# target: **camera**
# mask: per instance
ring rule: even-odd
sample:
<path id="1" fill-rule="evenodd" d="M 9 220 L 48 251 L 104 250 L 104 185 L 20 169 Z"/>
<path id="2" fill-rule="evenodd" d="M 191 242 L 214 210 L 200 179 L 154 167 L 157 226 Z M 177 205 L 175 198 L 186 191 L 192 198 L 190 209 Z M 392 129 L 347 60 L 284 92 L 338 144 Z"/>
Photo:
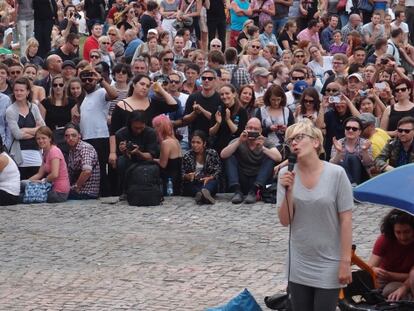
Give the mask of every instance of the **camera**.
<path id="1" fill-rule="evenodd" d="M 330 96 L 328 100 L 329 103 L 340 103 L 340 96 Z"/>
<path id="2" fill-rule="evenodd" d="M 126 149 L 129 151 L 133 151 L 136 147 L 136 146 L 133 142 L 129 141 L 126 143 Z"/>
<path id="3" fill-rule="evenodd" d="M 251 131 L 252 132 L 248 132 L 248 138 L 253 138 L 255 139 L 260 136 L 260 133 L 259 132 L 255 132 Z"/>
<path id="4" fill-rule="evenodd" d="M 368 96 L 368 91 L 366 90 L 358 90 L 358 94 L 362 97 L 364 97 Z"/>
<path id="5" fill-rule="evenodd" d="M 375 85 L 375 89 L 376 88 L 379 90 L 384 90 L 386 88 L 386 84 L 383 82 L 379 82 L 381 83 L 375 83 L 374 87 Z"/>

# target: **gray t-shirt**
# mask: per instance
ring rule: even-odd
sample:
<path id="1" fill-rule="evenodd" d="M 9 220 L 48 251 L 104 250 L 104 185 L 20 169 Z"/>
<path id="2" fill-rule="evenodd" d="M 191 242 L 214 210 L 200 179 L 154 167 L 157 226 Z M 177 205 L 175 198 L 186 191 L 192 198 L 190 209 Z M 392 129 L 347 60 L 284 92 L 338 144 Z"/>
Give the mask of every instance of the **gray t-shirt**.
<path id="1" fill-rule="evenodd" d="M 337 165 L 324 161 L 324 167 L 317 185 L 312 189 L 306 188 L 301 182 L 300 175 L 296 173 L 293 191 L 293 196 L 295 212 L 291 227 L 291 268 L 290 281 L 307 286 L 329 289 L 342 287 L 338 279 L 338 272 L 341 254 L 339 214 L 353 209 L 353 197 L 351 185 L 343 168 Z M 279 181 L 277 191 L 277 206 L 279 209 L 285 195 L 285 189 Z M 278 173 L 280 178 L 287 170 L 287 166 Z"/>
<path id="2" fill-rule="evenodd" d="M 18 5 L 19 3 L 17 14 L 17 20 L 19 21 L 23 20 L 26 21 L 34 20 L 33 0 L 18 0 Z"/>

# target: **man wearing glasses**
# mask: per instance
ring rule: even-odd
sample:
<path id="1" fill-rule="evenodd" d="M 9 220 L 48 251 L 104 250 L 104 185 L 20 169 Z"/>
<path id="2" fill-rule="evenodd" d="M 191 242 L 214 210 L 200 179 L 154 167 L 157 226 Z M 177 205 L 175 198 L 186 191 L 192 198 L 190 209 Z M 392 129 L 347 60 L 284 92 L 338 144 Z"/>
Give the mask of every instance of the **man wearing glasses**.
<path id="1" fill-rule="evenodd" d="M 332 61 L 332 70 L 327 71 L 325 74 L 324 80 L 325 82 L 321 91 L 321 93 L 325 95 L 326 88 L 330 83 L 334 82 L 337 78 L 346 76 L 346 69 L 348 65 L 348 59 L 346 55 L 341 53 L 338 53 L 333 56 Z"/>
<path id="2" fill-rule="evenodd" d="M 196 130 L 200 130 L 205 133 L 209 133 L 211 115 L 216 112 L 219 106 L 223 104 L 218 93 L 216 92 L 217 74 L 213 69 L 205 69 L 201 75 L 202 87 L 201 91 L 191 94 L 186 103 L 183 121 L 183 125 L 189 125 L 190 134 Z"/>
<path id="3" fill-rule="evenodd" d="M 63 62 L 68 61 L 72 61 L 77 58 L 79 58 L 79 41 L 80 43 L 79 35 L 74 33 L 69 33 L 67 36 L 63 45 L 50 53 L 50 54 L 54 54 L 59 55 Z"/>
<path id="4" fill-rule="evenodd" d="M 173 69 L 174 61 L 174 52 L 171 50 L 166 50 L 162 51 L 159 56 L 161 63 L 161 69 L 150 76 L 152 80 L 156 80 L 161 76 L 167 76 L 173 73 L 175 73 L 179 74 L 182 80 L 184 80 L 184 74 L 181 72 L 176 71 Z"/>
<path id="5" fill-rule="evenodd" d="M 414 118 L 408 116 L 400 119 L 397 125 L 397 137 L 389 140 L 382 150 L 379 156 L 375 160 L 375 165 L 380 171 L 384 172 L 389 171 L 396 167 L 411 163 L 414 163 Z"/>

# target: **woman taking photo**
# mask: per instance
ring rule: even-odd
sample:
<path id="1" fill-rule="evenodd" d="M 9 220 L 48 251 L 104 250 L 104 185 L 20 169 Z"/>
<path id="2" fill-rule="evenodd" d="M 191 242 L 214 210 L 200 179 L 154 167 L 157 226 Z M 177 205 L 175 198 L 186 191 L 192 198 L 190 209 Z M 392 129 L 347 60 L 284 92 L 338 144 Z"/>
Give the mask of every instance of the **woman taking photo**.
<path id="1" fill-rule="evenodd" d="M 244 129 L 247 122 L 247 113 L 240 105 L 237 99 L 237 91 L 233 85 L 229 84 L 226 84 L 219 89 L 220 99 L 224 105 L 219 107 L 214 117 L 211 118 L 211 126 L 209 130 L 209 135 L 212 139 L 212 147 L 220 154 L 221 150 L 228 145 L 229 142 L 235 138 L 239 137 L 241 133 Z"/>
<path id="2" fill-rule="evenodd" d="M 163 188 L 163 195 L 167 195 L 167 185 L 169 180 L 171 179 L 173 186 L 173 195 L 181 195 L 181 173 L 182 155 L 180 143 L 176 138 L 174 134 L 174 130 L 170 119 L 164 115 L 159 115 L 152 120 L 152 125 L 156 132 L 160 146 L 160 158 L 155 160 L 161 168 L 161 176 Z"/>
<path id="3" fill-rule="evenodd" d="M 238 96 L 240 105 L 243 109 L 244 108 L 247 114 L 247 119 L 249 119 L 254 116 L 256 107 L 255 102 L 255 97 L 254 88 L 250 85 L 243 85 L 239 90 Z"/>
<path id="4" fill-rule="evenodd" d="M 13 160 L 7 153 L 0 134 L 0 206 L 14 205 L 19 202 L 20 186 L 20 175 L 19 170 L 16 164 Z"/>
<path id="5" fill-rule="evenodd" d="M 294 124 L 294 117 L 291 111 L 286 106 L 286 97 L 285 93 L 281 87 L 277 85 L 271 85 L 266 91 L 263 97 L 264 102 L 264 106 L 259 108 L 256 113 L 256 117 L 261 121 L 263 131 L 262 134 L 268 138 L 271 142 L 277 146 L 283 143 L 285 132 L 288 126 Z"/>
<path id="6" fill-rule="evenodd" d="M 396 103 L 393 105 L 387 107 L 384 112 L 381 121 L 381 129 L 386 130 L 391 137 L 395 137 L 397 134 L 397 124 L 400 119 L 404 117 L 409 116 L 414 117 L 414 104 L 411 100 L 412 96 L 412 85 L 411 81 L 405 79 L 401 79 L 395 83 L 394 88 L 394 96 Z"/>
<path id="7" fill-rule="evenodd" d="M 111 42 L 109 36 L 102 36 L 98 39 L 99 47 L 99 51 L 101 55 L 101 61 L 106 62 L 104 63 L 108 64 L 109 68 L 112 68 L 113 62 L 115 59 L 115 55 L 113 51 L 111 49 Z"/>
<path id="8" fill-rule="evenodd" d="M 358 117 L 351 117 L 344 121 L 345 127 L 345 137 L 338 140 L 334 137 L 333 140 L 333 145 L 330 162 L 342 166 L 347 174 L 352 185 L 357 185 L 370 178 L 370 170 L 374 163 L 374 160 L 372 154 L 372 149 L 370 140 L 361 138 L 362 127 L 362 123 Z"/>
<path id="9" fill-rule="evenodd" d="M 31 84 L 29 79 L 23 77 L 18 79 L 14 82 L 13 89 L 13 93 L 12 98 L 13 104 L 8 107 L 6 111 L 6 119 L 11 132 L 13 142 L 10 151 L 11 156 L 17 164 L 19 168 L 21 179 L 27 179 L 37 172 L 42 162 L 41 155 L 35 139 L 35 134 L 39 127 L 45 125 L 39 109 L 37 105 L 32 104 L 32 99 Z"/>
<path id="10" fill-rule="evenodd" d="M 43 153 L 43 161 L 37 173 L 29 178 L 29 180 L 37 182 L 47 182 L 52 183 L 52 190 L 48 191 L 47 203 L 57 203 L 66 201 L 69 194 L 70 188 L 69 176 L 65 159 L 61 151 L 53 142 L 53 134 L 50 128 L 43 126 L 36 131 L 36 140 L 39 147 Z"/>
<path id="11" fill-rule="evenodd" d="M 121 20 L 116 26 L 119 30 L 122 40 L 125 40 L 125 31 L 129 29 L 132 29 L 138 32 L 139 28 L 139 24 L 137 16 L 136 16 L 134 7 L 128 5 L 124 10 L 122 13 L 122 17 Z"/>
<path id="12" fill-rule="evenodd" d="M 320 110 L 320 100 L 319 95 L 316 89 L 312 87 L 309 87 L 304 90 L 301 96 L 299 104 L 296 109 L 294 115 L 296 122 L 301 121 L 305 119 L 312 121 L 312 123 L 316 125 L 316 124 Z"/>
<path id="13" fill-rule="evenodd" d="M 125 48 L 124 44 L 121 38 L 120 32 L 116 26 L 110 26 L 108 30 L 108 35 L 110 39 L 111 45 L 110 43 L 113 52 L 115 56 L 115 62 L 117 63 L 121 61 L 123 56 L 124 56 Z"/>
<path id="14" fill-rule="evenodd" d="M 218 187 L 218 182 L 221 171 L 221 161 L 219 156 L 214 149 L 207 149 L 207 137 L 203 131 L 195 130 L 191 139 L 191 150 L 185 153 L 183 157 L 182 171 L 183 189 L 183 195 L 194 197 L 197 204 L 201 204 L 205 203 L 210 204 L 215 204 L 214 195 L 216 194 Z"/>
<path id="15" fill-rule="evenodd" d="M 167 92 L 163 88 L 158 82 L 154 82 L 152 89 L 154 93 L 148 97 L 151 83 L 150 78 L 146 75 L 142 74 L 138 74 L 133 79 L 128 92 L 128 97 L 118 103 L 115 107 L 112 116 L 110 130 L 110 149 L 109 162 L 114 168 L 116 164 L 116 150 L 115 133 L 127 124 L 127 120 L 131 112 L 135 110 L 145 111 L 148 126 L 152 126 L 152 121 L 155 116 L 165 113 L 176 111 L 178 107 L 176 100 Z"/>
<path id="16" fill-rule="evenodd" d="M 371 256 L 368 263 L 373 269 L 376 274 L 378 282 L 382 291 L 384 297 L 389 298 L 390 294 L 396 291 L 401 284 L 408 278 L 408 274 L 414 262 L 414 217 L 406 212 L 394 209 L 387 214 L 383 219 L 381 225 L 381 234 L 377 239 L 374 245 Z M 398 298 L 403 299 L 403 297 Z"/>
<path id="17" fill-rule="evenodd" d="M 304 120 L 289 127 L 286 132 L 286 142 L 297 158 L 293 171 L 288 171 L 286 167 L 282 168 L 279 174 L 277 194 L 277 203 L 279 219 L 283 226 L 291 226 L 291 232 L 288 274 L 289 288 L 293 310 L 323 311 L 335 311 L 340 288 L 352 282 L 351 270 L 352 230 L 352 218 L 353 198 L 351 185 L 343 169 L 339 166 L 320 160 L 319 156 L 323 151 L 323 139 L 322 132 L 309 121 Z"/>

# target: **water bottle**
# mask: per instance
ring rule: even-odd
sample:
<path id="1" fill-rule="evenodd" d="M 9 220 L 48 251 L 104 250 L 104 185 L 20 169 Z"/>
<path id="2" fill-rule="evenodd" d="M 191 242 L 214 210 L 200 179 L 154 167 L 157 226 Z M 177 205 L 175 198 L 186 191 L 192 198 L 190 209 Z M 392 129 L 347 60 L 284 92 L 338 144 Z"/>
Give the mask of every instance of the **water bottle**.
<path id="1" fill-rule="evenodd" d="M 172 196 L 174 192 L 173 189 L 173 185 L 172 178 L 168 178 L 167 185 L 167 196 Z"/>

